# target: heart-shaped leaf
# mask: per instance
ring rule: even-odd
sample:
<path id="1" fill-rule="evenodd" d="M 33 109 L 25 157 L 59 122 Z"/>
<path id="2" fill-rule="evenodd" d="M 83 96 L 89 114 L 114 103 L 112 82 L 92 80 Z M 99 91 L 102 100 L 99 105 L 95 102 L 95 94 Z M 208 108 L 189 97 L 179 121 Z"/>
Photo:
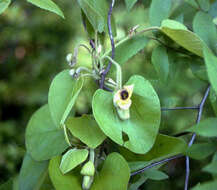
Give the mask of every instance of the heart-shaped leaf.
<path id="1" fill-rule="evenodd" d="M 161 31 L 164 33 L 178 44 L 186 49 L 191 52 L 201 57 L 203 57 L 203 46 L 204 42 L 202 41 L 198 35 L 188 30 L 183 24 L 173 20 L 165 19 L 167 20 L 163 20 L 161 26 Z"/>
<path id="2" fill-rule="evenodd" d="M 82 190 L 82 175 L 80 175 L 80 168 L 77 168 L 66 174 L 62 174 L 61 169 L 60 171 L 59 167 L 61 160 L 61 156 L 57 156 L 53 158 L 52 158 L 49 163 L 49 175 L 52 182 L 56 190 Z"/>
<path id="3" fill-rule="evenodd" d="M 27 152 L 24 158 L 19 176 L 19 189 L 26 190 L 35 189 L 33 190 L 38 190 L 42 184 L 47 174 L 48 166 L 48 161 L 44 161 L 38 162 L 32 159 L 30 155 Z"/>
<path id="4" fill-rule="evenodd" d="M 65 140 L 63 130 L 58 128 L 53 122 L 50 114 L 48 105 L 46 103 L 46 105 L 42 107 L 37 111 L 34 113 L 29 122 L 26 131 L 25 137 L 26 141 L 26 145 L 27 151 L 33 158 L 34 159 L 38 161 L 47 160 L 53 157 L 54 156 L 61 154 L 68 146 Z"/>
<path id="5" fill-rule="evenodd" d="M 84 149 L 70 149 L 70 150 L 66 152 L 63 156 L 61 160 L 60 169 L 62 172 L 64 174 L 70 171 L 86 160 L 88 155 L 88 150 Z"/>
<path id="6" fill-rule="evenodd" d="M 158 134 L 154 145 L 150 151 L 144 155 L 141 155 L 135 154 L 131 152 L 124 148 L 120 148 L 121 153 L 125 158 L 128 161 L 130 161 L 130 165 L 133 165 L 135 169 L 133 170 L 137 170 L 141 168 L 142 168 L 147 165 L 151 162 L 159 160 L 172 156 L 182 153 L 186 151 L 187 145 L 183 139 L 175 137 L 168 136 L 166 135 Z"/>
<path id="7" fill-rule="evenodd" d="M 49 108 L 51 113 L 52 118 L 57 127 L 60 127 L 60 125 L 63 125 L 73 106 L 75 102 L 75 101 L 79 94 L 83 85 L 83 80 L 82 78 L 76 79 L 72 78 L 69 74 L 69 70 L 64 70 L 56 76 L 53 80 L 49 90 L 48 99 Z"/>
<path id="8" fill-rule="evenodd" d="M 128 183 L 130 176 L 130 170 L 127 163 L 123 157 L 120 154 L 116 153 L 112 153 L 108 155 L 103 165 L 103 167 L 99 173 L 98 175 L 95 175 L 94 180 L 94 182 L 91 188 L 91 190 L 100 190 L 104 189 L 109 190 L 127 190 Z"/>
<path id="9" fill-rule="evenodd" d="M 126 85 L 134 84 L 134 89 L 132 97 L 132 104 L 130 108 L 130 119 L 122 121 L 118 117 L 116 109 L 113 104 L 113 94 L 99 89 L 94 95 L 92 107 L 94 116 L 99 126 L 106 135 L 118 144 L 123 146 L 136 153 L 144 154 L 150 150 L 154 143 L 158 132 L 160 121 L 160 103 L 157 95 L 151 84 L 141 76 L 132 76 Z M 128 136 L 129 140 L 124 140 L 124 136 Z"/>
<path id="10" fill-rule="evenodd" d="M 70 131 L 72 135 L 79 139 L 89 147 L 94 149 L 95 148 L 101 144 L 105 139 L 106 137 L 102 131 L 100 129 L 98 125 L 94 119 L 93 116 L 89 115 L 84 115 L 81 117 L 69 117 L 66 122 L 66 125 L 67 127 Z"/>

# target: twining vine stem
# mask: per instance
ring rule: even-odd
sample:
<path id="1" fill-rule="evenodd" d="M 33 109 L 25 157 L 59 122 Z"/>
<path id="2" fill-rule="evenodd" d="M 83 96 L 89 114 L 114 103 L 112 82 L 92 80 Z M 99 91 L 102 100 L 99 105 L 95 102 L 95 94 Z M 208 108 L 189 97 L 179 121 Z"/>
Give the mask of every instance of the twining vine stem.
<path id="1" fill-rule="evenodd" d="M 210 85 L 209 85 L 198 107 L 186 107 L 168 108 L 161 108 L 162 111 L 178 110 L 189 109 L 197 109 L 198 111 L 198 113 L 196 121 L 197 125 L 200 122 L 204 106 L 204 105 L 209 94 L 210 89 Z M 151 163 L 150 165 L 146 166 L 145 167 L 141 169 L 131 173 L 131 176 L 133 176 L 137 174 L 141 173 L 151 168 L 161 164 L 166 163 L 170 161 L 184 156 L 185 155 L 180 154 L 170 157 L 164 159 L 156 162 Z M 185 190 L 188 190 L 188 186 L 190 171 L 190 167 L 189 158 L 190 157 L 186 156 L 186 171 L 185 186 Z M 196 135 L 194 132 L 188 145 L 190 147 L 193 143 L 195 139 Z"/>
<path id="2" fill-rule="evenodd" d="M 114 59 L 115 53 L 115 47 L 113 35 L 112 33 L 111 20 L 112 13 L 115 2 L 115 0 L 111 0 L 113 1 L 111 2 L 108 14 L 108 20 L 107 18 L 108 26 L 108 31 L 111 44 L 112 52 L 111 58 Z M 112 64 L 111 61 L 108 64 L 108 65 L 104 71 L 103 72 L 101 76 L 100 87 L 102 89 L 104 88 L 104 84 L 105 78 L 110 69 Z"/>
<path id="3" fill-rule="evenodd" d="M 204 96 L 201 101 L 199 105 L 198 116 L 197 114 L 196 124 L 198 124 L 200 122 L 203 110 L 204 105 L 209 94 L 210 89 L 210 85 L 209 85 L 204 95 Z M 186 170 L 185 185 L 184 190 L 188 190 L 189 179 L 190 171 L 190 161 L 188 156 L 186 156 Z M 190 141 L 188 145 L 189 147 L 193 145 L 191 144 L 193 144 L 196 137 L 196 133 L 193 133 L 193 134 Z"/>

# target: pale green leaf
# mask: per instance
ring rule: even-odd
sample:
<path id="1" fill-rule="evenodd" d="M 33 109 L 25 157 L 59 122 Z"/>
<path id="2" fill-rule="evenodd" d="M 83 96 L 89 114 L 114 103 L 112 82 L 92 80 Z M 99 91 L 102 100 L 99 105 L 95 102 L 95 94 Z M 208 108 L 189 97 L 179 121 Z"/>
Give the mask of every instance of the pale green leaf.
<path id="1" fill-rule="evenodd" d="M 201 136 L 208 137 L 217 137 L 217 118 L 208 118 L 204 120 L 203 120 L 198 124 L 191 127 L 192 128 L 187 129 L 188 132 L 194 132 L 199 135 Z"/>
<path id="2" fill-rule="evenodd" d="M 7 9 L 11 2 L 11 0 L 0 0 L 0 14 L 1 14 Z"/>
<path id="3" fill-rule="evenodd" d="M 130 170 L 127 163 L 123 157 L 120 154 L 116 153 L 112 153 L 108 155 L 105 161 L 101 170 L 98 175 L 95 175 L 93 184 L 91 188 L 91 190 L 116 190 L 127 190 L 128 183 L 130 178 Z"/>
<path id="4" fill-rule="evenodd" d="M 69 150 L 63 155 L 61 160 L 60 169 L 62 172 L 64 174 L 72 170 L 80 164 L 84 162 L 87 158 L 88 154 L 88 150 L 84 149 L 71 149 Z"/>
<path id="5" fill-rule="evenodd" d="M 162 82 L 166 83 L 167 81 L 168 76 L 169 72 L 169 61 L 167 53 L 166 48 L 162 46 L 159 46 L 157 47 L 153 50 L 151 59 L 156 71 L 157 71 L 159 77 Z"/>
<path id="6" fill-rule="evenodd" d="M 172 6 L 172 1 L 170 0 L 152 0 L 149 12 L 149 18 L 150 24 L 156 26 L 160 26 L 162 21 L 163 20 L 168 18 L 170 14 L 171 4 Z"/>
<path id="7" fill-rule="evenodd" d="M 72 135 L 79 139 L 89 147 L 94 149 L 95 148 L 101 144 L 105 139 L 106 137 L 102 131 L 100 129 L 98 125 L 94 119 L 91 115 L 84 115 L 81 117 L 69 117 L 66 123 L 67 128 L 69 129 Z"/>
<path id="8" fill-rule="evenodd" d="M 74 105 L 83 85 L 83 78 L 80 78 L 76 79 L 71 77 L 69 73 L 69 70 L 64 70 L 55 77 L 52 82 L 49 90 L 48 99 L 49 108 L 51 113 L 52 118 L 57 127 L 59 127 L 64 124 L 64 123 L 68 116 L 71 110 Z"/>
<path id="9" fill-rule="evenodd" d="M 56 14 L 62 17 L 63 19 L 64 17 L 64 15 L 60 8 L 51 0 L 27 0 L 27 2 L 31 3 L 36 6 L 42 9 L 47 10 Z"/>
<path id="10" fill-rule="evenodd" d="M 204 46 L 203 51 L 205 62 L 206 66 L 209 79 L 212 86 L 215 91 L 216 95 L 217 93 L 217 76 L 216 78 L 217 70 L 217 57 L 211 52 L 212 51 L 207 48 L 209 47 Z"/>
<path id="11" fill-rule="evenodd" d="M 126 120 L 120 120 L 118 115 L 116 109 L 113 104 L 113 94 L 99 89 L 94 95 L 92 104 L 94 116 L 99 126 L 104 133 L 115 142 L 120 145 L 125 147 L 134 152 L 143 154 L 149 151 L 153 145 L 158 132 L 160 121 L 160 103 L 157 95 L 151 84 L 141 76 L 132 76 L 126 84 L 129 85 L 134 84 L 134 89 L 132 97 L 132 104 L 130 108 L 130 119 Z M 128 136 L 129 140 L 124 140 L 124 136 Z"/>
<path id="12" fill-rule="evenodd" d="M 19 176 L 19 189 L 26 190 L 39 190 L 39 189 L 43 182 L 47 174 L 48 166 L 48 161 L 44 161 L 38 162 L 32 159 L 32 157 L 27 153 L 26 153 L 23 161 Z"/>
<path id="13" fill-rule="evenodd" d="M 82 175 L 80 175 L 80 169 L 82 168 L 77 168 L 66 174 L 62 174 L 61 169 L 60 171 L 59 166 L 61 161 L 61 157 L 59 156 L 52 158 L 49 163 L 49 175 L 52 182 L 56 190 L 82 190 Z"/>
<path id="14" fill-rule="evenodd" d="M 45 105 L 35 112 L 31 118 L 28 124 L 25 135 L 27 152 L 36 160 L 38 161 L 47 160 L 53 157 L 54 156 L 61 154 L 68 146 L 65 140 L 64 135 L 63 129 L 59 129 L 53 122 L 50 114 L 48 105 Z"/>
<path id="15" fill-rule="evenodd" d="M 176 21 L 167 19 L 167 20 L 162 21 L 161 30 L 161 31 L 173 40 L 178 44 L 186 49 L 191 52 L 201 57 L 203 57 L 203 46 L 204 42 L 201 40 L 199 36 L 198 36 L 194 33 L 190 31 L 182 24 Z"/>

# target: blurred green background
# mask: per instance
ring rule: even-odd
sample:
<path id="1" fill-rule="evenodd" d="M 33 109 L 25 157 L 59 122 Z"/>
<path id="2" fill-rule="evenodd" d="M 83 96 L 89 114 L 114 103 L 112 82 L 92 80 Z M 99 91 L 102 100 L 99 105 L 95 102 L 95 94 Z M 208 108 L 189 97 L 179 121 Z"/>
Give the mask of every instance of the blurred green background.
<path id="1" fill-rule="evenodd" d="M 80 11 L 76 1 L 56 1 L 65 14 L 65 20 L 64 20 L 52 13 L 44 11 L 24 1 L 13 1 L 9 8 L 0 16 L 0 184 L 17 175 L 20 168 L 25 150 L 25 129 L 29 119 L 35 110 L 47 102 L 47 95 L 50 83 L 55 75 L 63 69 L 68 67 L 65 58 L 67 54 L 73 51 L 74 47 L 80 43 L 90 45 L 81 21 Z M 151 41 L 146 48 L 126 63 L 123 67 L 124 80 L 126 81 L 133 73 L 142 75 L 151 81 L 159 95 L 162 107 L 190 106 L 194 106 L 199 104 L 207 85 L 206 83 L 194 77 L 189 66 L 189 60 L 181 59 L 174 56 L 170 53 L 170 68 L 173 73 L 170 77 L 167 84 L 161 84 L 158 80 L 157 75 L 150 61 L 152 48 L 156 46 L 157 42 Z M 138 2 L 131 12 L 127 12 L 122 0 L 115 4 L 114 15 L 117 26 L 117 33 L 116 42 L 126 36 L 132 27 L 138 24 L 144 27 L 148 25 L 148 12 L 149 0 L 146 0 Z M 195 123 L 197 113 L 193 110 L 186 110 L 182 111 L 171 111 L 162 113 L 161 132 L 165 134 L 172 135 L 179 132 Z M 171 178 L 160 182 L 150 181 L 145 185 L 145 189 L 183 189 L 184 180 L 185 162 L 184 158 L 171 162 L 164 168 Z M 199 171 L 211 158 L 201 161 L 191 161 L 191 165 L 192 171 L 190 181 L 191 185 L 195 185 L 199 181 L 203 181 L 210 178 L 209 174 L 205 174 Z M 86 113 L 90 111 L 91 93 L 84 88 L 76 104 L 77 114 Z M 85 51 L 80 51 L 79 60 L 79 64 L 84 65 L 90 65 L 90 57 Z M 207 101 L 204 112 L 203 117 L 207 115 L 212 116 L 214 112 Z M 186 19 L 192 20 L 195 12 L 191 6 L 187 4 L 185 5 L 189 10 L 189 15 L 186 15 Z M 94 85 L 94 83 L 86 82 L 86 86 L 90 85 Z M 109 44 L 108 38 L 106 43 Z M 187 26 L 191 29 L 191 25 Z"/>

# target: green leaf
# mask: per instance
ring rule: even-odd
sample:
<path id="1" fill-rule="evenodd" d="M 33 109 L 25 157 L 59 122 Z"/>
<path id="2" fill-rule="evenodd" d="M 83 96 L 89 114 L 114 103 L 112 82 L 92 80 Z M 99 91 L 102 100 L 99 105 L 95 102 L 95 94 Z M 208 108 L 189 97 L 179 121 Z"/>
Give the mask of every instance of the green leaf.
<path id="1" fill-rule="evenodd" d="M 204 42 L 201 40 L 199 36 L 198 36 L 194 33 L 190 31 L 182 24 L 176 21 L 167 19 L 163 21 L 161 27 L 161 31 L 173 40 L 178 44 L 186 49 L 191 52 L 201 57 L 203 57 L 203 46 Z"/>
<path id="2" fill-rule="evenodd" d="M 150 24 L 156 26 L 160 26 L 162 21 L 163 20 L 168 18 L 170 14 L 171 6 L 172 3 L 171 0 L 152 0 L 149 12 L 149 18 Z"/>
<path id="3" fill-rule="evenodd" d="M 211 181 L 199 184 L 189 190 L 216 190 L 217 184 L 217 180 L 213 180 L 215 181 Z"/>
<path id="4" fill-rule="evenodd" d="M 209 47 L 204 46 L 203 51 L 205 62 L 206 66 L 209 79 L 212 86 L 216 93 L 217 95 L 217 79 L 216 75 L 217 71 L 217 57 L 207 48 Z"/>
<path id="5" fill-rule="evenodd" d="M 120 154 L 116 153 L 112 153 L 107 156 L 107 157 L 100 172 L 99 171 L 99 175 L 95 175 L 93 184 L 91 188 L 91 190 L 100 190 L 104 189 L 109 190 L 127 190 L 128 183 L 130 176 L 130 170 L 127 163 L 123 157 Z"/>
<path id="6" fill-rule="evenodd" d="M 39 190 L 39 189 L 43 182 L 47 174 L 48 165 L 48 161 L 44 161 L 38 162 L 32 159 L 32 157 L 27 153 L 26 153 L 23 161 L 19 176 L 19 189 L 26 190 L 34 189 L 35 190 Z"/>
<path id="7" fill-rule="evenodd" d="M 210 90 L 209 99 L 210 101 L 215 114 L 217 117 L 217 95 L 213 89 L 212 87 Z"/>
<path id="8" fill-rule="evenodd" d="M 1 14 L 7 9 L 11 2 L 11 0 L 0 0 L 0 14 Z"/>
<path id="9" fill-rule="evenodd" d="M 145 177 L 146 175 L 148 179 L 155 180 L 161 180 L 168 179 L 168 175 L 161 171 L 155 169 L 151 169 L 144 172 Z"/>
<path id="10" fill-rule="evenodd" d="M 11 179 L 6 182 L 0 185 L 0 190 L 12 190 L 13 188 L 13 179 Z"/>
<path id="11" fill-rule="evenodd" d="M 198 0 L 198 2 L 200 6 L 200 8 L 206 12 L 209 11 L 210 7 L 210 2 L 207 0 Z"/>
<path id="12" fill-rule="evenodd" d="M 34 113 L 29 122 L 27 127 L 25 136 L 27 152 L 30 153 L 33 158 L 34 159 L 38 161 L 47 160 L 53 157 L 54 156 L 61 154 L 68 146 L 65 140 L 64 135 L 63 129 L 59 129 L 59 128 L 55 126 L 50 115 L 49 109 L 47 103 L 46 105 L 42 107 L 37 111 Z"/>
<path id="13" fill-rule="evenodd" d="M 62 17 L 63 19 L 64 17 L 64 15 L 60 8 L 51 0 L 27 0 L 27 2 L 31 3 L 36 6 L 42 9 L 47 10 L 56 14 Z"/>
<path id="14" fill-rule="evenodd" d="M 147 37 L 143 36 L 137 36 L 133 37 L 128 37 L 116 44 L 115 49 L 115 58 L 114 60 L 121 65 L 123 64 L 135 55 L 141 50 L 148 44 L 149 40 Z M 105 55 L 103 56 L 110 55 L 111 55 L 111 49 L 109 52 L 105 53 Z M 109 72 L 114 72 L 114 70 L 112 67 L 112 71 Z"/>
<path id="15" fill-rule="evenodd" d="M 189 132 L 194 132 L 201 136 L 208 137 L 217 137 L 217 118 L 208 118 L 206 119 L 201 121 L 199 124 L 195 125 L 192 127 L 186 130 Z"/>
<path id="16" fill-rule="evenodd" d="M 76 99 L 78 96 L 82 88 L 83 84 L 83 78 L 76 79 L 72 78 L 69 74 L 69 70 L 64 70 L 55 77 L 52 82 L 49 90 L 48 99 L 49 108 L 51 113 L 52 118 L 57 127 L 59 127 L 64 124 L 64 123 L 68 116 L 71 110 L 75 103 Z"/>
<path id="17" fill-rule="evenodd" d="M 144 154 L 150 150 L 154 143 L 158 132 L 160 121 L 160 103 L 157 95 L 151 84 L 141 76 L 132 76 L 126 84 L 127 85 L 134 84 L 134 89 L 132 97 L 132 104 L 130 108 L 130 119 L 124 121 L 120 120 L 118 115 L 116 109 L 113 104 L 113 94 L 109 92 L 104 91 L 100 89 L 96 91 L 94 95 L 92 104 L 94 116 L 99 126 L 106 135 L 118 144 L 123 146 L 136 153 Z M 124 136 L 129 136 L 129 140 L 124 140 Z"/>
<path id="18" fill-rule="evenodd" d="M 217 37 L 216 27 L 214 24 L 210 15 L 206 13 L 202 12 L 198 12 L 194 18 L 193 25 L 193 29 L 194 31 L 208 46 L 209 47 L 215 52 L 217 52 L 217 46 L 216 48 L 217 40 L 216 35 Z"/>
<path id="19" fill-rule="evenodd" d="M 133 153 L 122 148 L 120 149 L 121 153 L 125 158 L 128 162 L 129 160 L 131 164 L 134 163 L 134 167 L 132 167 L 132 171 L 138 170 L 138 169 L 142 168 L 147 165 L 150 164 L 150 161 L 155 161 L 163 159 L 169 157 L 185 152 L 187 145 L 183 139 L 175 137 L 168 136 L 166 135 L 158 134 L 154 145 L 150 151 L 144 155 L 134 154 Z M 141 161 L 139 162 L 136 161 Z"/>
<path id="20" fill-rule="evenodd" d="M 79 139 L 89 147 L 94 149 L 98 146 L 104 141 L 106 137 L 103 132 L 102 132 L 98 126 L 98 125 L 94 119 L 91 115 L 84 115 L 81 117 L 69 117 L 66 123 L 67 128 L 69 129 L 72 135 Z"/>
<path id="21" fill-rule="evenodd" d="M 185 154 L 190 157 L 194 159 L 199 160 L 204 159 L 212 154 L 216 151 L 216 145 L 209 143 L 197 143 L 199 144 L 194 144 L 190 147 L 187 149 Z"/>
<path id="22" fill-rule="evenodd" d="M 104 0 L 77 0 L 79 5 L 83 11 L 94 28 L 96 30 L 100 32 L 100 33 L 105 31 L 107 21 L 106 23 L 106 20 L 108 11 L 108 7 L 106 1 Z"/>
<path id="23" fill-rule="evenodd" d="M 133 7 L 137 1 L 138 0 L 125 0 L 125 3 L 128 11 L 130 11 Z"/>
<path id="24" fill-rule="evenodd" d="M 62 174 L 61 170 L 59 168 L 61 158 L 62 157 L 58 156 L 51 159 L 49 165 L 49 175 L 52 182 L 56 190 L 82 190 L 81 186 L 82 182 L 82 177 L 80 174 L 80 168 L 77 168 L 66 174 Z"/>
<path id="25" fill-rule="evenodd" d="M 139 175 L 139 179 L 137 176 L 138 179 L 134 182 L 130 183 L 128 190 L 138 190 L 139 187 L 146 182 L 148 178 L 146 177 L 148 176 L 143 175 Z"/>
<path id="26" fill-rule="evenodd" d="M 63 155 L 60 166 L 60 169 L 62 172 L 64 174 L 72 170 L 80 164 L 84 162 L 87 158 L 88 154 L 88 150 L 84 149 L 78 149 L 74 148 L 76 149 L 71 149 L 69 150 Z"/>
<path id="27" fill-rule="evenodd" d="M 189 61 L 189 66 L 192 72 L 195 76 L 196 77 L 202 80 L 207 81 L 208 81 L 208 77 L 206 67 L 204 64 L 200 64 L 198 61 L 197 63 L 195 59 L 194 62 L 192 59 L 190 63 Z"/>
<path id="28" fill-rule="evenodd" d="M 217 160 L 215 161 L 213 161 L 209 164 L 204 167 L 203 170 L 204 171 L 214 174 L 217 174 Z"/>
<path id="29" fill-rule="evenodd" d="M 152 57 L 151 59 L 156 71 L 157 71 L 159 77 L 162 82 L 166 83 L 167 81 L 168 76 L 169 72 L 169 61 L 167 53 L 166 48 L 162 46 L 159 46 L 155 48 L 152 53 Z"/>

